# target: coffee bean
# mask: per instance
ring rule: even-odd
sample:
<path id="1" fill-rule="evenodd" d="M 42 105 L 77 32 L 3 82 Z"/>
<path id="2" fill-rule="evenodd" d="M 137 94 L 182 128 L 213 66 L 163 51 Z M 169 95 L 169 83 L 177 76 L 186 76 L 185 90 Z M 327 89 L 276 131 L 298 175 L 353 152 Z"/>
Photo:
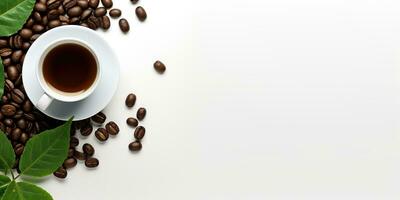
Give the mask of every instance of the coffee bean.
<path id="1" fill-rule="evenodd" d="M 48 23 L 48 27 L 51 29 L 56 27 L 61 26 L 61 21 L 59 20 L 53 20 Z"/>
<path id="2" fill-rule="evenodd" d="M 75 167 L 77 164 L 77 160 L 74 158 L 69 158 L 65 160 L 63 164 L 63 166 L 67 169 L 69 169 Z"/>
<path id="3" fill-rule="evenodd" d="M 62 3 L 65 9 L 68 10 L 75 6 L 77 3 L 77 1 L 75 0 L 64 0 L 63 3 Z"/>
<path id="4" fill-rule="evenodd" d="M 33 122 L 34 120 L 35 122 L 35 116 L 31 113 L 24 113 L 24 117 L 25 119 Z"/>
<path id="5" fill-rule="evenodd" d="M 10 80 L 14 81 L 18 78 L 19 74 L 18 69 L 14 66 L 9 66 L 7 69 L 7 75 Z"/>
<path id="6" fill-rule="evenodd" d="M 13 130 L 11 134 L 11 139 L 15 141 L 19 140 L 20 136 L 21 136 L 22 132 L 20 128 L 17 128 L 13 129 Z"/>
<path id="7" fill-rule="evenodd" d="M 29 18 L 25 24 L 24 23 L 24 27 L 29 29 L 30 27 L 31 29 L 34 24 L 34 19 L 33 18 Z"/>
<path id="8" fill-rule="evenodd" d="M 80 20 L 80 18 L 78 17 L 74 17 L 70 19 L 70 24 L 79 24 Z"/>
<path id="9" fill-rule="evenodd" d="M 105 130 L 107 129 L 101 128 L 100 128 L 96 130 L 95 135 L 98 140 L 103 142 L 107 140 L 109 137 L 109 135 L 107 131 Z"/>
<path id="10" fill-rule="evenodd" d="M 106 8 L 102 7 L 98 7 L 100 8 L 95 9 L 94 14 L 95 17 L 101 17 L 105 15 L 106 15 L 107 11 Z"/>
<path id="11" fill-rule="evenodd" d="M 146 112 L 147 112 L 145 108 L 139 108 L 137 112 L 137 119 L 141 121 L 142 120 L 145 118 L 146 114 Z"/>
<path id="12" fill-rule="evenodd" d="M 41 25 L 42 24 L 46 29 L 46 25 L 47 25 L 49 20 L 48 19 L 47 15 L 45 16 L 43 16 L 42 21 Z"/>
<path id="13" fill-rule="evenodd" d="M 139 126 L 135 129 L 134 136 L 135 138 L 139 140 L 143 139 L 143 138 L 145 135 L 145 128 L 143 126 Z"/>
<path id="14" fill-rule="evenodd" d="M 107 123 L 105 127 L 106 127 L 107 132 L 111 135 L 117 135 L 119 132 L 120 131 L 118 126 L 115 122 L 111 121 L 112 122 Z"/>
<path id="15" fill-rule="evenodd" d="M 4 60 L 4 57 L 2 62 L 4 67 L 7 67 L 11 65 L 12 63 L 11 58 L 5 58 Z"/>
<path id="16" fill-rule="evenodd" d="M 36 40 L 36 39 L 40 37 L 40 34 L 35 34 L 31 37 L 30 41 L 32 42 Z"/>
<path id="17" fill-rule="evenodd" d="M 166 66 L 160 61 L 156 61 L 153 66 L 154 66 L 154 68 L 158 73 L 163 74 L 166 70 Z"/>
<path id="18" fill-rule="evenodd" d="M 144 8 L 140 6 L 138 6 L 135 11 L 136 15 L 140 21 L 145 21 L 147 17 L 147 14 Z"/>
<path id="19" fill-rule="evenodd" d="M 52 21 L 51 20 L 59 19 L 60 14 L 59 13 L 58 9 L 54 9 L 50 11 L 47 13 L 48 20 Z"/>
<path id="20" fill-rule="evenodd" d="M 67 170 L 65 168 L 61 167 L 57 169 L 58 170 L 54 172 L 53 175 L 57 177 L 57 178 L 64 179 L 67 177 Z"/>
<path id="21" fill-rule="evenodd" d="M 87 9 L 89 6 L 89 4 L 87 0 L 78 0 L 77 3 L 77 5 L 81 7 L 83 9 Z"/>
<path id="22" fill-rule="evenodd" d="M 17 145 L 14 149 L 14 153 L 15 151 L 16 156 L 21 156 L 24 150 L 24 146 L 21 144 Z"/>
<path id="23" fill-rule="evenodd" d="M 73 147 L 77 147 L 79 144 L 79 139 L 75 137 L 71 137 L 70 140 L 70 146 Z"/>
<path id="24" fill-rule="evenodd" d="M 9 92 L 10 92 L 14 89 L 14 85 L 12 81 L 8 79 L 6 79 L 5 82 L 4 86 L 5 84 L 5 90 Z"/>
<path id="25" fill-rule="evenodd" d="M 36 3 L 34 7 L 35 10 L 39 12 L 45 12 L 47 10 L 47 6 L 45 4 L 41 3 Z"/>
<path id="26" fill-rule="evenodd" d="M 124 18 L 123 18 L 119 20 L 119 24 L 121 31 L 125 33 L 129 32 L 130 28 L 128 21 Z"/>
<path id="27" fill-rule="evenodd" d="M 0 49 L 3 48 L 9 47 L 8 46 L 8 41 L 5 39 L 0 39 Z"/>
<path id="28" fill-rule="evenodd" d="M 47 7 L 49 10 L 56 9 L 61 5 L 61 0 L 48 0 L 47 3 Z"/>
<path id="29" fill-rule="evenodd" d="M 92 158 L 88 158 L 85 162 L 85 166 L 89 168 L 93 168 L 98 167 L 99 163 L 99 160 L 95 158 L 91 157 Z"/>
<path id="30" fill-rule="evenodd" d="M 21 48 L 26 51 L 27 50 L 30 48 L 31 44 L 29 42 L 25 42 L 23 43 Z"/>
<path id="31" fill-rule="evenodd" d="M 138 141 L 136 141 L 129 144 L 129 150 L 134 151 L 138 151 L 142 149 L 142 144 Z"/>
<path id="32" fill-rule="evenodd" d="M 93 9 L 97 8 L 99 4 L 99 0 L 89 0 L 89 6 L 93 8 Z"/>
<path id="33" fill-rule="evenodd" d="M 9 48 L 2 48 L 4 49 L 0 49 L 0 56 L 2 57 L 6 57 L 12 54 L 12 50 Z"/>
<path id="34" fill-rule="evenodd" d="M 22 108 L 24 112 L 28 112 L 32 111 L 33 106 L 31 102 L 29 101 L 31 100 L 26 100 L 22 106 Z"/>
<path id="35" fill-rule="evenodd" d="M 131 0 L 132 3 L 135 4 L 140 0 Z"/>
<path id="36" fill-rule="evenodd" d="M 32 30 L 25 28 L 20 31 L 20 35 L 22 38 L 27 40 L 30 39 L 31 36 L 33 35 Z"/>
<path id="37" fill-rule="evenodd" d="M 16 109 L 15 106 L 8 104 L 6 104 L 1 107 L 1 111 L 4 116 L 11 116 L 15 114 L 16 113 Z"/>
<path id="38" fill-rule="evenodd" d="M 111 0 L 101 0 L 102 3 L 105 8 L 107 8 L 107 9 L 112 7 L 113 5 L 113 1 Z"/>
<path id="39" fill-rule="evenodd" d="M 20 137 L 20 139 L 19 139 L 22 144 L 26 144 L 27 140 L 28 142 L 29 137 L 27 133 L 22 133 Z"/>
<path id="40" fill-rule="evenodd" d="M 13 101 L 19 104 L 23 103 L 25 99 L 25 95 L 24 94 L 21 90 L 18 89 L 14 89 L 12 92 L 11 96 Z"/>
<path id="41" fill-rule="evenodd" d="M 94 17 L 95 16 L 90 16 L 87 21 L 88 27 L 91 29 L 96 30 L 98 27 L 98 18 Z"/>
<path id="42" fill-rule="evenodd" d="M 59 19 L 61 22 L 65 22 L 69 23 L 69 18 L 65 16 L 61 15 L 60 14 Z"/>
<path id="43" fill-rule="evenodd" d="M 17 121 L 17 127 L 18 127 L 23 130 L 26 128 L 26 123 L 25 119 L 21 119 Z"/>
<path id="44" fill-rule="evenodd" d="M 36 23 L 41 23 L 42 18 L 39 12 L 34 12 L 32 15 L 32 17 Z"/>
<path id="45" fill-rule="evenodd" d="M 87 143 L 85 144 L 84 144 L 82 148 L 84 153 L 88 155 L 86 156 L 93 156 L 95 152 L 95 150 L 92 145 L 91 145 Z"/>
<path id="46" fill-rule="evenodd" d="M 4 124 L 9 127 L 13 127 L 14 125 L 14 121 L 12 119 L 8 119 L 8 118 L 4 120 Z M 4 115 L 3 112 L 2 114 Z"/>
<path id="47" fill-rule="evenodd" d="M 22 45 L 23 41 L 21 36 L 19 35 L 15 35 L 9 38 L 9 44 L 12 49 L 20 49 Z"/>
<path id="48" fill-rule="evenodd" d="M 68 153 L 68 158 L 70 158 L 74 156 L 75 149 L 73 148 L 69 148 Z"/>
<path id="49" fill-rule="evenodd" d="M 138 120 L 134 118 L 131 117 L 126 120 L 126 121 L 129 126 L 134 128 L 138 126 Z"/>
<path id="50" fill-rule="evenodd" d="M 136 101 L 136 95 L 132 93 L 130 93 L 126 98 L 125 102 L 126 106 L 130 108 L 131 107 L 133 107 Z"/>
<path id="51" fill-rule="evenodd" d="M 11 60 L 15 63 L 18 63 L 23 55 L 23 51 L 21 50 L 16 50 L 18 51 L 14 51 L 11 56 Z"/>
<path id="52" fill-rule="evenodd" d="M 81 16 L 81 20 L 85 20 L 92 14 L 93 10 L 89 8 L 89 9 L 84 10 Z"/>
<path id="53" fill-rule="evenodd" d="M 77 6 L 74 7 L 68 10 L 68 16 L 73 17 L 77 17 L 81 15 L 82 13 L 83 12 L 81 7 Z"/>
<path id="54" fill-rule="evenodd" d="M 74 156 L 73 154 L 74 158 L 76 158 L 78 160 L 83 160 L 81 161 L 86 160 L 87 157 L 86 156 L 83 152 L 80 152 L 75 150 L 74 152 Z"/>
<path id="55" fill-rule="evenodd" d="M 109 11 L 109 15 L 113 18 L 117 18 L 120 17 L 122 13 L 120 9 L 112 9 Z"/>
<path id="56" fill-rule="evenodd" d="M 106 115 L 104 113 L 100 112 L 95 115 L 96 116 L 91 117 L 91 120 L 96 123 L 99 124 L 103 124 L 106 120 Z"/>
<path id="57" fill-rule="evenodd" d="M 43 31 L 45 28 L 44 26 L 37 24 L 35 25 L 34 25 L 32 29 L 35 33 L 39 33 Z"/>
<path id="58" fill-rule="evenodd" d="M 80 133 L 81 131 L 81 135 L 85 136 L 89 136 L 92 132 L 93 130 L 93 126 L 89 124 L 81 128 Z"/>
<path id="59" fill-rule="evenodd" d="M 102 28 L 106 30 L 108 30 L 109 29 L 111 24 L 110 21 L 109 17 L 107 16 L 103 16 L 102 19 Z"/>

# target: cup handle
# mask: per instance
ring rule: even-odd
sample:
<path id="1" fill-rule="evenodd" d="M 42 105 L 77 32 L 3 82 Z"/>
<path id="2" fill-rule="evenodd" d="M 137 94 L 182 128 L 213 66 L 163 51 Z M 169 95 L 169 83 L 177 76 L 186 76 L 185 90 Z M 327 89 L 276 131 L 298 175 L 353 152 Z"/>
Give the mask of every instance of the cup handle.
<path id="1" fill-rule="evenodd" d="M 39 100 L 36 106 L 41 110 L 46 110 L 50 105 L 54 99 L 46 94 L 47 93 L 44 93 Z"/>

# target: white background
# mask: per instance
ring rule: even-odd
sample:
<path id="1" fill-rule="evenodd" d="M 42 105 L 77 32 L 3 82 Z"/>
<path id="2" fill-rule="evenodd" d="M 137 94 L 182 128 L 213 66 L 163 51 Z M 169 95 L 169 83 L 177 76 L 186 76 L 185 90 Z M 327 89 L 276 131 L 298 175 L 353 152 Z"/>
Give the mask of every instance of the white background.
<path id="1" fill-rule="evenodd" d="M 134 15 L 135 7 L 127 0 L 114 0 L 115 6 L 123 9 L 123 15 L 131 22 L 131 31 L 128 35 L 120 34 L 116 19 L 112 21 L 113 29 L 103 34 L 118 55 L 122 66 L 122 75 L 119 89 L 111 104 L 105 110 L 109 119 L 117 121 L 122 130 L 118 136 L 103 144 L 98 143 L 93 136 L 85 140 L 93 143 L 101 163 L 98 169 L 89 170 L 81 163 L 69 172 L 68 178 L 64 182 L 53 178 L 41 181 L 41 185 L 49 191 L 56 200 L 87 199 L 94 200 L 175 199 L 246 199 L 291 200 L 305 199 L 394 200 L 400 198 L 400 69 L 400 1 L 396 0 L 209 0 L 202 1 L 188 0 L 140 0 L 139 4 L 147 9 L 149 17 L 145 23 L 138 22 Z M 125 126 L 125 119 L 134 114 L 139 106 L 147 107 L 149 113 L 143 124 L 147 130 L 142 151 L 136 154 L 129 152 L 127 146 L 133 139 L 133 130 Z M 138 99 L 135 109 L 125 109 L 124 100 L 129 92 L 137 93 Z M 152 65 L 159 58 L 169 67 L 162 77 L 153 71 Z"/>

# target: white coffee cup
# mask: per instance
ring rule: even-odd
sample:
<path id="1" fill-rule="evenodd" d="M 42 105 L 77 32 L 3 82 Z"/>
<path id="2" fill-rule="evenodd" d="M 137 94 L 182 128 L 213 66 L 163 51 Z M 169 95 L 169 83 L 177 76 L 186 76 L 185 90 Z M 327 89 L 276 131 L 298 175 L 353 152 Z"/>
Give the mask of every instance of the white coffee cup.
<path id="1" fill-rule="evenodd" d="M 45 51 L 41 56 L 39 61 L 39 65 L 37 68 L 37 78 L 44 92 L 44 93 L 39 100 L 36 105 L 40 110 L 46 110 L 55 99 L 62 102 L 75 102 L 80 101 L 90 96 L 96 88 L 98 84 L 99 80 L 101 76 L 101 66 L 96 55 L 97 55 L 93 48 L 90 47 L 90 45 L 83 41 L 76 38 L 64 38 L 58 41 L 54 41 L 47 46 Z M 97 73 L 95 79 L 89 88 L 82 92 L 72 93 L 65 92 L 57 89 L 52 86 L 45 80 L 43 70 L 43 64 L 46 57 L 51 50 L 58 46 L 64 44 L 75 44 L 85 48 L 92 54 L 95 59 L 97 68 Z"/>

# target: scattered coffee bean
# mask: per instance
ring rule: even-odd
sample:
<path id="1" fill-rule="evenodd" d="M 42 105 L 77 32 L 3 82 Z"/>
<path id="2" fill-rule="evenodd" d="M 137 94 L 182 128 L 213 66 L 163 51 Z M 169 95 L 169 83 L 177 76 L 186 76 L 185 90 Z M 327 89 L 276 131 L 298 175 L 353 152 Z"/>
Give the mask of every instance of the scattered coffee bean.
<path id="1" fill-rule="evenodd" d="M 43 30 L 46 28 L 42 25 L 37 24 L 33 26 L 32 29 L 35 33 L 39 33 L 43 31 Z"/>
<path id="2" fill-rule="evenodd" d="M 14 89 L 11 94 L 12 100 L 17 103 L 19 104 L 23 103 L 25 99 L 25 95 L 24 94 L 21 90 L 17 89 Z"/>
<path id="3" fill-rule="evenodd" d="M 77 5 L 81 7 L 83 9 L 87 9 L 89 6 L 89 2 L 86 0 L 78 0 L 77 3 Z"/>
<path id="4" fill-rule="evenodd" d="M 96 130 L 95 135 L 98 140 L 103 142 L 107 140 L 109 137 L 109 135 L 107 131 L 105 130 L 107 129 L 101 128 L 100 128 Z"/>
<path id="5" fill-rule="evenodd" d="M 19 73 L 17 68 L 15 67 L 17 66 L 9 66 L 7 69 L 7 75 L 10 80 L 13 81 L 17 80 L 18 76 L 19 78 Z"/>
<path id="6" fill-rule="evenodd" d="M 15 106 L 8 104 L 6 104 L 2 106 L 1 109 L 1 113 L 5 116 L 12 116 L 16 113 L 16 109 Z"/>
<path id="7" fill-rule="evenodd" d="M 102 28 L 106 30 L 110 28 L 111 25 L 110 20 L 108 16 L 103 16 L 102 19 Z"/>
<path id="8" fill-rule="evenodd" d="M 67 14 L 69 15 L 67 16 L 73 17 L 77 17 L 81 15 L 82 13 L 83 12 L 81 7 L 77 6 L 75 6 L 68 10 Z"/>
<path id="9" fill-rule="evenodd" d="M 47 10 L 47 6 L 45 4 L 38 2 L 40 3 L 36 3 L 34 7 L 35 10 L 39 12 L 45 12 Z"/>
<path id="10" fill-rule="evenodd" d="M 142 144 L 138 141 L 136 141 L 129 144 L 129 150 L 134 151 L 138 151 L 142 149 Z"/>
<path id="11" fill-rule="evenodd" d="M 109 11 L 109 15 L 113 18 L 117 18 L 120 17 L 122 13 L 120 9 L 112 9 Z"/>
<path id="12" fill-rule="evenodd" d="M 125 102 L 126 106 L 130 108 L 134 106 L 136 101 L 136 95 L 132 93 L 130 94 L 126 97 L 126 98 Z"/>
<path id="13" fill-rule="evenodd" d="M 113 1 L 111 0 L 101 0 L 102 3 L 105 8 L 107 8 L 107 9 L 112 7 L 113 5 Z"/>
<path id="14" fill-rule="evenodd" d="M 95 9 L 94 14 L 95 17 L 101 17 L 105 15 L 106 15 L 107 11 L 106 8 L 102 7 L 98 7 L 100 8 Z"/>
<path id="15" fill-rule="evenodd" d="M 33 35 L 32 30 L 25 28 L 20 31 L 20 35 L 22 38 L 28 40 L 26 39 L 31 39 L 29 38 Z"/>
<path id="16" fill-rule="evenodd" d="M 86 160 L 87 157 L 86 156 L 83 152 L 77 151 L 75 149 L 74 153 L 73 157 L 74 155 L 74 159 L 75 158 L 78 160 Z"/>
<path id="17" fill-rule="evenodd" d="M 145 21 L 147 17 L 147 14 L 144 8 L 140 6 L 138 6 L 135 11 L 136 15 L 140 21 Z"/>
<path id="18" fill-rule="evenodd" d="M 0 49 L 3 48 L 7 47 L 8 45 L 8 41 L 5 39 L 0 39 Z"/>
<path id="19" fill-rule="evenodd" d="M 2 57 L 6 57 L 12 54 L 12 50 L 9 48 L 2 48 L 4 49 L 0 49 L 0 56 Z"/>
<path id="20" fill-rule="evenodd" d="M 11 60 L 15 63 L 18 63 L 21 59 L 23 55 L 23 51 L 21 50 L 16 50 L 18 51 L 14 51 L 11 56 Z"/>
<path id="21" fill-rule="evenodd" d="M 54 172 L 53 175 L 57 177 L 57 178 L 64 179 L 67 177 L 67 170 L 65 168 L 61 167 L 57 169 L 58 170 Z"/>
<path id="22" fill-rule="evenodd" d="M 81 20 L 86 20 L 89 16 L 90 18 L 91 13 L 92 15 L 93 10 L 89 8 L 89 9 L 84 10 L 81 16 Z"/>
<path id="23" fill-rule="evenodd" d="M 130 28 L 128 21 L 124 18 L 123 18 L 119 20 L 119 24 L 121 31 L 125 33 L 129 32 Z"/>
<path id="24" fill-rule="evenodd" d="M 71 137 L 70 140 L 70 146 L 73 147 L 77 147 L 79 144 L 79 139 L 75 137 Z"/>
<path id="25" fill-rule="evenodd" d="M 89 0 L 89 6 L 93 8 L 93 9 L 97 8 L 99 4 L 99 0 Z"/>
<path id="26" fill-rule="evenodd" d="M 11 139 L 15 141 L 19 140 L 20 136 L 21 136 L 22 132 L 20 128 L 17 128 L 13 129 L 11 136 Z"/>
<path id="27" fill-rule="evenodd" d="M 145 128 L 143 126 L 139 126 L 135 129 L 134 136 L 135 138 L 139 140 L 143 139 L 145 135 Z"/>
<path id="28" fill-rule="evenodd" d="M 69 148 L 68 153 L 68 158 L 70 158 L 74 156 L 75 149 L 73 148 Z"/>
<path id="29" fill-rule="evenodd" d="M 93 156 L 95 152 L 95 150 L 92 145 L 91 145 L 87 143 L 85 144 L 84 144 L 82 148 L 84 153 L 88 155 L 86 156 Z"/>
<path id="30" fill-rule="evenodd" d="M 74 158 L 68 158 L 64 161 L 63 166 L 67 169 L 69 169 L 75 167 L 77 164 L 77 160 Z"/>
<path id="31" fill-rule="evenodd" d="M 145 118 L 146 114 L 146 112 L 147 112 L 145 108 L 139 108 L 137 112 L 137 119 L 141 121 Z"/>
<path id="32" fill-rule="evenodd" d="M 96 123 L 99 124 L 103 124 L 106 120 L 106 115 L 104 113 L 100 112 L 95 115 L 96 116 L 91 117 L 91 120 Z"/>
<path id="33" fill-rule="evenodd" d="M 61 26 L 61 21 L 59 20 L 53 20 L 48 23 L 48 27 L 51 29 L 56 27 Z"/>
<path id="34" fill-rule="evenodd" d="M 134 4 L 135 4 L 140 0 L 129 0 Z"/>
<path id="35" fill-rule="evenodd" d="M 166 70 L 166 66 L 160 61 L 156 61 L 153 66 L 154 66 L 154 68 L 158 73 L 163 74 Z"/>
<path id="36" fill-rule="evenodd" d="M 107 123 L 105 127 L 106 127 L 107 132 L 111 135 L 117 135 L 119 132 L 120 131 L 118 126 L 115 122 L 111 121 L 112 122 Z"/>
<path id="37" fill-rule="evenodd" d="M 126 121 L 129 126 L 134 128 L 138 126 L 139 123 L 137 119 L 131 117 L 126 120 Z"/>
<path id="38" fill-rule="evenodd" d="M 47 2 L 47 6 L 49 10 L 55 9 L 59 7 L 61 4 L 61 0 L 48 0 Z"/>
<path id="39" fill-rule="evenodd" d="M 99 164 L 99 160 L 95 158 L 91 157 L 89 158 L 85 161 L 85 166 L 89 168 L 94 168 L 98 166 Z"/>
<path id="40" fill-rule="evenodd" d="M 84 136 L 88 136 L 92 133 L 93 129 L 93 126 L 90 124 L 88 124 L 86 125 L 80 129 L 81 135 Z"/>

